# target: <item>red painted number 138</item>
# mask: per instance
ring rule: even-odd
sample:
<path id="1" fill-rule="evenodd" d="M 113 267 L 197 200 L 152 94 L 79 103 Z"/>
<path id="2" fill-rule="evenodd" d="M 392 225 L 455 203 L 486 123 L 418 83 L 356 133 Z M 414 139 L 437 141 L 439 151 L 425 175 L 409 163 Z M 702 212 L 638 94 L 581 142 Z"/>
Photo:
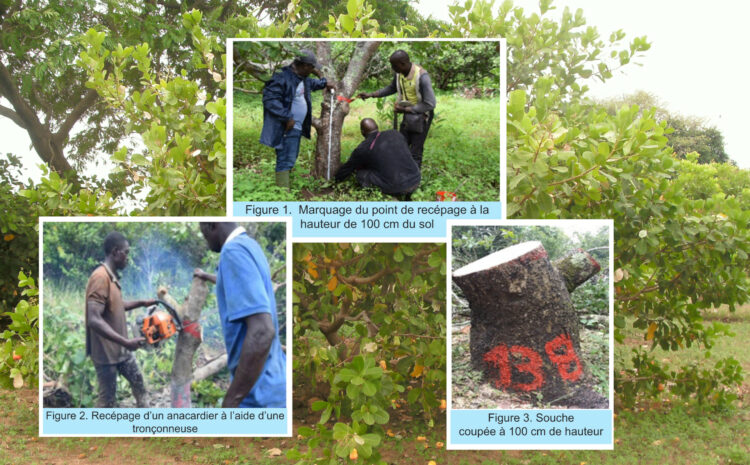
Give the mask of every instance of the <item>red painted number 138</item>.
<path id="1" fill-rule="evenodd" d="M 544 379 L 541 356 L 534 350 L 525 346 L 516 345 L 509 348 L 504 344 L 499 344 L 484 355 L 484 361 L 499 370 L 499 376 L 495 381 L 495 385 L 499 388 L 509 388 L 522 391 L 531 391 L 539 389 L 544 383 Z M 564 333 L 545 344 L 545 352 L 549 359 L 557 368 L 560 377 L 567 381 L 574 382 L 578 380 L 582 374 L 582 365 L 574 350 L 570 337 Z M 526 383 L 512 383 L 512 368 L 521 373 L 529 373 L 533 379 Z M 511 355 L 516 356 L 512 362 Z"/>

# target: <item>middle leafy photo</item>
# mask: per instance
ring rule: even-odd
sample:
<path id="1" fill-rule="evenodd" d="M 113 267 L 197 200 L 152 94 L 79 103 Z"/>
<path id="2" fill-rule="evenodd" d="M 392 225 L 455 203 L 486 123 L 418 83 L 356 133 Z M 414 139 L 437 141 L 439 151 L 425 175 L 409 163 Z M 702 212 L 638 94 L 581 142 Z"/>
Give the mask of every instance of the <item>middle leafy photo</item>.
<path id="1" fill-rule="evenodd" d="M 501 48 L 500 40 L 377 41 L 266 41 L 233 39 L 229 41 L 231 54 L 230 126 L 234 201 L 374 201 L 397 200 L 434 201 L 438 200 L 499 201 L 500 179 Z"/>
<path id="2" fill-rule="evenodd" d="M 446 245 L 441 243 L 294 243 L 293 248 L 293 299 L 294 368 L 293 391 L 294 418 L 309 427 L 300 427 L 297 433 L 310 439 L 307 447 L 292 454 L 299 459 L 305 457 L 311 461 L 361 456 L 373 463 L 381 459 L 391 462 L 394 457 L 381 457 L 379 450 L 421 453 L 427 440 L 443 441 L 446 382 Z M 375 447 L 390 442 L 391 446 Z"/>

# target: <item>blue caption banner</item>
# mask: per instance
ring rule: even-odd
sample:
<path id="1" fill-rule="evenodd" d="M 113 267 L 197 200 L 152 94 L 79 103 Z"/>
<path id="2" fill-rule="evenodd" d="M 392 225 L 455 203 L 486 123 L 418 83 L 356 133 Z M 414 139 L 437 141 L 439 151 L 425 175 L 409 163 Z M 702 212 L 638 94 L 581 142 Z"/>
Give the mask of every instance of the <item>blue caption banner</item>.
<path id="1" fill-rule="evenodd" d="M 613 410 L 560 410 L 540 409 L 538 410 L 451 410 L 450 425 L 450 446 L 479 445 L 483 446 L 500 445 L 526 445 L 551 446 L 570 445 L 575 446 L 584 445 L 613 446 L 612 426 L 613 422 Z"/>
<path id="2" fill-rule="evenodd" d="M 256 217 L 278 217 L 289 216 L 293 217 L 292 236 L 296 238 L 311 237 L 446 237 L 446 219 L 501 219 L 501 202 L 307 202 L 233 202 L 233 215 L 239 217 L 245 216 Z"/>
<path id="3" fill-rule="evenodd" d="M 288 427 L 289 417 L 285 408 L 245 409 L 192 408 L 188 409 L 158 408 L 118 408 L 114 409 L 92 408 L 73 409 L 69 408 L 43 408 L 42 413 L 42 435 L 94 436 L 99 435 L 132 436 L 200 436 L 205 435 L 280 436 L 288 435 Z"/>

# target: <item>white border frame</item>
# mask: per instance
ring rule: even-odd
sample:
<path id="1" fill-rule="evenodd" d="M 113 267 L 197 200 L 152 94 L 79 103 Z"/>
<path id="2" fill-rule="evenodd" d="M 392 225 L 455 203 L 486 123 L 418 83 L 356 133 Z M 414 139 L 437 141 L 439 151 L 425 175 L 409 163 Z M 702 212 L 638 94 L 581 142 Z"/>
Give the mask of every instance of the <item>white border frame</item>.
<path id="1" fill-rule="evenodd" d="M 234 118 L 233 111 L 233 56 L 234 42 L 361 42 L 365 41 L 376 42 L 493 42 L 499 43 L 500 49 L 499 91 L 500 111 L 499 143 L 500 157 L 499 173 L 500 179 L 500 188 L 498 201 L 501 205 L 502 214 L 505 218 L 506 183 L 507 173 L 506 169 L 507 157 L 506 153 L 507 101 L 506 91 L 507 79 L 507 44 L 505 38 L 498 37 L 496 38 L 405 38 L 401 39 L 387 38 L 378 39 L 364 38 L 233 38 L 227 38 L 226 51 L 227 60 L 226 67 L 227 71 L 226 80 L 227 134 L 226 148 L 227 162 L 226 198 L 227 210 L 227 216 L 232 216 L 234 200 L 233 195 L 234 176 L 233 129 Z"/>
<path id="2" fill-rule="evenodd" d="M 39 256 L 39 347 L 38 351 L 39 363 L 39 379 L 43 380 L 44 367 L 43 348 L 44 281 L 43 268 L 43 249 L 44 223 L 92 223 L 96 222 L 113 223 L 147 222 L 156 223 L 225 222 L 267 223 L 271 222 L 286 223 L 286 245 L 285 249 L 286 257 L 286 356 L 286 433 L 261 435 L 255 434 L 157 434 L 134 434 L 130 435 L 114 434 L 94 434 L 90 435 L 70 434 L 44 434 L 42 429 L 43 423 L 43 383 L 39 383 L 38 402 L 38 437 L 123 437 L 127 438 L 142 437 L 291 437 L 293 421 L 292 388 L 293 343 L 292 332 L 292 221 L 290 217 L 188 217 L 55 217 L 41 216 L 39 220 L 38 252 Z M 182 410 L 176 409 L 166 408 L 172 410 Z"/>
<path id="3" fill-rule="evenodd" d="M 446 388 L 447 407 L 446 412 L 446 450 L 614 450 L 614 414 L 610 421 L 611 437 L 612 441 L 608 444 L 452 444 L 451 439 L 452 381 L 452 294 L 453 226 L 552 226 L 556 227 L 584 222 L 591 224 L 597 224 L 609 227 L 609 268 L 608 272 L 609 284 L 609 385 L 609 409 L 614 413 L 614 278 L 613 274 L 614 258 L 614 223 L 612 219 L 569 219 L 547 220 L 509 220 L 449 220 L 446 226 L 448 234 L 447 257 L 448 261 L 446 303 L 448 321 L 447 326 L 446 345 L 447 349 L 446 372 L 447 381 Z M 489 411 L 497 409 L 474 409 L 478 411 Z M 518 409 L 519 413 L 526 409 Z"/>

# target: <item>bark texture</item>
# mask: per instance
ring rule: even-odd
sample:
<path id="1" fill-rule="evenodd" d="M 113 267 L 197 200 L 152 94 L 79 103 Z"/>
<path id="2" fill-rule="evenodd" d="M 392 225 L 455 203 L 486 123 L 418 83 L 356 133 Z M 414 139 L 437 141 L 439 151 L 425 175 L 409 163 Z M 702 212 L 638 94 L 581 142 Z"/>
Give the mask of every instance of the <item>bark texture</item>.
<path id="1" fill-rule="evenodd" d="M 176 344 L 175 355 L 172 369 L 170 386 L 171 392 L 171 406 L 177 408 L 191 408 L 191 399 L 190 386 L 193 379 L 193 362 L 194 356 L 201 342 L 200 329 L 198 322 L 209 292 L 206 282 L 198 278 L 193 278 L 189 294 L 180 313 L 182 317 L 183 330 L 179 333 Z"/>
<path id="2" fill-rule="evenodd" d="M 578 355 L 580 351 L 579 324 L 568 290 L 568 280 L 553 267 L 541 242 L 520 244 L 503 250 L 500 262 L 487 257 L 454 272 L 453 280 L 462 289 L 471 309 L 471 340 L 470 344 L 472 365 L 485 373 L 492 384 L 500 389 L 540 394 L 542 403 L 576 405 L 576 397 L 592 394 L 584 382 L 585 376 L 583 364 Z M 588 264 L 585 268 L 591 269 L 589 260 L 564 260 L 564 266 L 570 276 L 581 277 L 584 273 L 577 271 L 576 264 Z M 573 283 L 581 278 L 570 278 Z"/>
<path id="3" fill-rule="evenodd" d="M 344 120 L 350 109 L 350 105 L 345 101 L 339 101 L 336 96 L 341 96 L 349 99 L 354 95 L 364 77 L 368 62 L 379 46 L 379 41 L 358 42 L 343 76 L 336 76 L 331 55 L 330 42 L 321 41 L 316 43 L 316 56 L 326 77 L 337 82 L 332 106 L 330 91 L 325 91 L 319 118 L 313 118 L 313 126 L 317 129 L 315 163 L 313 175 L 328 180 L 332 178 L 341 164 L 341 136 Z M 330 150 L 330 167 L 329 164 L 329 132 L 331 133 Z"/>

